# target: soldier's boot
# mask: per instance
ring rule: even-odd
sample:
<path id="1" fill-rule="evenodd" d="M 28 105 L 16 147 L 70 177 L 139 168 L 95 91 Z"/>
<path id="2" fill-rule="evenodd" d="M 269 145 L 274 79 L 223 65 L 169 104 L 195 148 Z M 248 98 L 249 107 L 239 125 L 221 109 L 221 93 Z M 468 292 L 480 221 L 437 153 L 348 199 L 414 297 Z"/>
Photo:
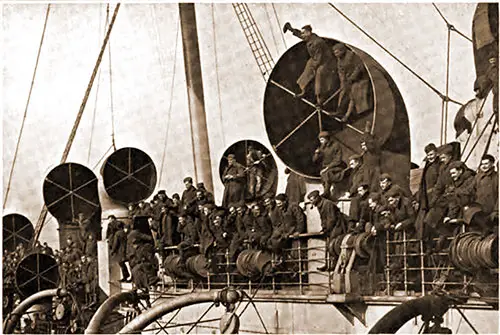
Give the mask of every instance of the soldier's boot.
<path id="1" fill-rule="evenodd" d="M 355 107 L 353 102 L 352 99 L 349 103 L 348 109 L 346 113 L 341 120 L 342 123 L 346 123 L 351 115 Z"/>

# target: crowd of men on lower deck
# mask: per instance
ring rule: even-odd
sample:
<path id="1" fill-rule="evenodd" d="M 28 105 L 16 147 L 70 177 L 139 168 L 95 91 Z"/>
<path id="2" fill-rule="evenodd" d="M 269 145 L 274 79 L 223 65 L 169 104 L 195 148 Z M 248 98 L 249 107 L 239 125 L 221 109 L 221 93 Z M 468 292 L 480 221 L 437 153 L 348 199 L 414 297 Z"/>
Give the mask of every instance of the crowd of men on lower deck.
<path id="1" fill-rule="evenodd" d="M 438 148 L 432 143 L 425 147 L 426 158 L 419 190 L 413 195 L 393 182 L 391 172 L 381 171 L 376 149 L 368 138 L 359 143 L 364 155 L 350 156 L 348 164 L 342 161 L 342 151 L 327 132 L 321 132 L 319 136 L 320 146 L 312 157 L 322 168 L 321 175 L 324 192 L 314 191 L 309 194 L 305 203 L 305 182 L 301 177 L 289 171 L 287 191 L 276 196 L 252 202 L 249 207 L 242 196 L 235 195 L 240 189 L 231 185 L 235 180 L 227 176 L 230 171 L 231 163 L 223 176 L 226 188 L 224 197 L 227 201 L 221 207 L 215 204 L 213 195 L 200 183 L 195 187 L 191 177 L 184 178 L 185 189 L 181 196 L 174 194 L 170 199 L 163 190 L 158 193 L 151 203 L 142 202 L 129 206 L 129 217 L 147 217 L 152 234 L 136 233 L 132 242 L 128 227 L 111 216 L 107 234 L 112 253 L 118 256 L 122 269 L 123 281 L 130 277 L 125 263 L 135 256 L 125 249 L 132 243 L 137 252 L 139 245 L 148 245 L 144 254 L 140 259 L 151 262 L 154 247 L 161 251 L 166 247 L 177 246 L 184 261 L 193 249 L 206 256 L 209 261 L 214 260 L 217 254 L 227 252 L 233 262 L 241 250 L 248 247 L 275 252 L 278 262 L 284 258 L 283 250 L 289 247 L 294 235 L 305 233 L 307 229 L 304 207 L 309 203 L 316 207 L 320 215 L 323 236 L 329 241 L 346 234 L 367 232 L 374 236 L 374 251 L 370 258 L 370 272 L 383 274 L 385 265 L 386 234 L 395 239 L 401 239 L 404 231 L 407 239 L 416 238 L 424 240 L 427 254 L 441 251 L 447 238 L 455 235 L 464 221 L 468 228 L 486 234 L 498 231 L 498 177 L 493 156 L 484 155 L 477 173 L 458 160 L 454 146 L 449 143 Z M 350 211 L 348 215 L 341 213 L 337 204 L 343 198 L 350 198 Z M 334 249 L 330 244 L 331 262 L 317 270 L 332 270 L 337 256 Z M 143 263 L 135 261 L 131 268 L 137 266 L 136 277 L 143 275 L 144 271 L 139 271 Z M 341 195 L 337 186 L 347 182 L 347 192 Z M 396 261 L 391 266 L 393 270 L 404 266 Z M 142 280 L 147 283 L 154 270 Z"/>

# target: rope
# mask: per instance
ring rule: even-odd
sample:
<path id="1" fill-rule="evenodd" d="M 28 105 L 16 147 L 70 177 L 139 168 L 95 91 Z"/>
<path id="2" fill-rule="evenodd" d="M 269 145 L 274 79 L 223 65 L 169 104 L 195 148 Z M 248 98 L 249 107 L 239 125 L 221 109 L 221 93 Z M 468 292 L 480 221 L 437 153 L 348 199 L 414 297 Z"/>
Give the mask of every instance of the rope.
<path id="1" fill-rule="evenodd" d="M 481 138 L 485 132 L 488 126 L 491 122 L 494 116 L 495 118 L 496 114 L 497 113 L 492 113 L 491 117 L 490 118 L 482 130 L 476 141 L 464 161 L 465 164 L 469 158 L 474 151 Z M 495 124 L 493 124 L 492 126 L 494 129 Z"/>
<path id="2" fill-rule="evenodd" d="M 99 90 L 101 79 L 101 75 L 102 69 L 100 67 L 98 74 L 95 99 L 93 112 L 92 116 L 92 120 L 90 136 L 88 154 L 87 160 L 87 164 L 89 164 L 90 160 L 92 146 L 94 127 L 95 129 L 95 119 L 97 107 L 98 98 Z M 99 14 L 99 26 L 98 33 L 99 31 L 98 41 L 98 45 L 100 45 L 101 39 L 100 33 L 102 28 L 101 20 L 102 18 L 102 11 L 100 11 Z M 107 11 L 106 20 L 106 27 L 108 24 L 108 17 L 109 11 Z M 109 3 L 108 6 L 109 8 Z"/>
<path id="3" fill-rule="evenodd" d="M 453 31 L 457 33 L 464 38 L 471 42 L 473 42 L 472 39 L 467 36 L 461 32 L 459 31 L 451 24 L 450 23 L 442 13 L 435 3 L 432 3 L 432 4 L 438 13 L 446 24 L 449 30 Z"/>
<path id="4" fill-rule="evenodd" d="M 424 79 L 392 53 L 367 32 L 341 11 L 336 6 L 331 3 L 328 4 L 333 8 L 342 16 L 359 30 L 366 36 L 376 44 L 390 56 L 400 64 L 412 74 L 421 81 L 429 88 L 435 93 L 443 100 L 452 102 L 463 107 L 463 103 L 454 100 L 443 94 L 429 83 L 429 82 Z"/>
<path id="5" fill-rule="evenodd" d="M 13 159 L 12 165 L 9 173 L 9 177 L 3 205 L 3 208 L 5 208 L 7 202 L 12 180 L 14 168 L 19 150 L 20 144 L 29 106 L 32 92 L 33 90 L 35 79 L 39 62 L 41 51 L 43 45 L 47 24 L 50 11 L 50 4 L 47 5 L 45 20 L 38 50 L 34 69 L 30 87 L 23 117 L 19 134 L 14 154 Z"/>
<path id="6" fill-rule="evenodd" d="M 279 54 L 278 43 L 275 37 L 275 35 L 272 29 L 271 28 L 271 33 L 273 41 L 276 51 L 277 57 L 279 57 Z M 266 3 L 263 3 L 265 13 L 270 26 L 272 28 L 272 26 L 271 16 L 270 15 Z"/>
<path id="7" fill-rule="evenodd" d="M 61 164 L 65 162 L 68 156 L 79 125 L 95 79 L 99 67 L 107 44 L 113 27 L 121 4 L 119 2 L 115 8 L 107 33 L 104 40 L 97 60 L 92 73 L 78 113 L 69 137 L 64 151 L 61 160 Z M 47 207 L 43 206 L 41 213 L 36 224 L 32 242 L 34 244 L 38 239 L 46 217 L 48 212 Z"/>
<path id="8" fill-rule="evenodd" d="M 110 103 L 111 117 L 112 135 L 111 133 L 112 141 L 112 145 L 115 152 L 116 150 L 115 136 L 114 119 L 114 111 L 113 90 L 112 69 L 111 43 L 111 39 L 108 42 L 108 48 L 109 70 L 109 75 L 110 97 Z M 109 3 L 107 4 L 106 15 L 106 25 L 108 24 L 109 14 Z"/>
<path id="9" fill-rule="evenodd" d="M 278 27 L 281 29 L 282 26 L 279 19 L 274 3 L 271 3 L 276 20 L 278 24 Z M 285 49 L 288 49 L 286 41 L 283 34 L 280 33 L 280 34 L 282 38 L 283 43 L 285 47 Z"/>
<path id="10" fill-rule="evenodd" d="M 160 173 L 159 178 L 158 185 L 161 185 L 161 181 L 162 177 L 168 142 L 168 137 L 169 133 L 171 116 L 174 94 L 174 88 L 176 73 L 177 55 L 179 36 L 179 17 L 178 15 L 176 26 L 177 27 L 176 34 L 176 40 L 174 50 L 174 55 L 172 73 L 171 83 L 170 88 L 170 100 L 167 115 L 165 136 L 162 156 L 160 168 Z M 159 34 L 156 17 L 156 8 L 152 6 L 152 13 L 155 25 L 154 26 L 157 39 L 156 47 L 157 47 L 158 58 L 163 73 L 164 71 L 164 65 L 159 47 L 160 43 Z"/>
<path id="11" fill-rule="evenodd" d="M 217 48 L 216 29 L 215 12 L 215 8 L 212 2 L 211 6 L 213 37 L 213 44 L 215 64 L 216 81 L 218 100 L 219 122 L 220 122 L 222 139 L 223 144 L 224 148 L 226 145 L 224 127 L 222 108 L 221 97 L 220 81 L 219 74 L 219 66 Z"/>
<path id="12" fill-rule="evenodd" d="M 480 117 L 484 106 L 489 95 L 489 91 L 484 99 L 477 114 L 476 115 L 476 119 L 475 119 L 468 137 L 464 146 L 462 150 L 462 156 L 466 149 L 471 138 L 475 127 Z"/>

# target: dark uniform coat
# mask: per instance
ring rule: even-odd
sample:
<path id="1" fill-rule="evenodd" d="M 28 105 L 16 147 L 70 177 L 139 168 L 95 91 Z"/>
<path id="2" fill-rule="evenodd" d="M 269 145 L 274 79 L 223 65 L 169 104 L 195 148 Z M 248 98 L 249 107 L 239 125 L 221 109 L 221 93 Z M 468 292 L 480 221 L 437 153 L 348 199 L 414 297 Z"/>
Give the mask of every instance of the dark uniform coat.
<path id="1" fill-rule="evenodd" d="M 287 183 L 285 193 L 287 195 L 289 203 L 295 203 L 297 204 L 304 201 L 304 198 L 306 194 L 306 186 L 305 181 L 303 177 L 291 171 L 287 179 Z"/>
<path id="2" fill-rule="evenodd" d="M 347 96 L 353 101 L 357 114 L 362 113 L 372 108 L 372 103 L 370 95 L 370 83 L 368 74 L 361 59 L 350 50 L 346 50 L 345 55 L 336 62 L 342 90 L 340 94 L 339 101 L 341 101 L 343 96 Z"/>
<path id="3" fill-rule="evenodd" d="M 321 145 L 318 149 L 319 152 L 315 152 L 313 158 L 313 162 L 317 163 L 321 163 L 321 170 L 320 174 L 325 194 L 330 194 L 330 188 L 332 184 L 340 182 L 343 178 L 343 170 L 347 167 L 346 163 L 342 159 L 342 148 L 338 143 L 333 141 L 328 141 L 325 145 Z"/>
<path id="4" fill-rule="evenodd" d="M 482 209 L 486 214 L 490 214 L 495 211 L 498 211 L 498 173 L 492 167 L 487 173 L 480 172 L 475 176 L 473 185 L 475 193 L 475 197 L 474 198 L 475 202 L 481 205 Z"/>
<path id="5" fill-rule="evenodd" d="M 243 167 L 236 163 L 231 166 L 228 165 L 225 169 L 223 173 L 223 180 L 225 185 L 222 203 L 222 207 L 228 208 L 234 206 L 239 206 L 244 203 L 245 195 L 245 187 L 246 179 Z M 231 174 L 234 178 L 230 179 L 225 177 Z"/>
<path id="6" fill-rule="evenodd" d="M 367 191 L 361 198 L 359 194 L 351 198 L 350 206 L 349 211 L 349 217 L 352 223 L 353 223 L 351 228 L 350 226 L 350 230 L 353 230 L 359 233 L 365 231 L 365 225 L 370 219 L 370 210 L 368 204 L 368 199 L 369 195 Z"/>
<path id="7" fill-rule="evenodd" d="M 305 90 L 308 84 L 315 78 L 315 93 L 317 97 L 320 96 L 327 99 L 327 94 L 334 89 L 335 79 L 334 73 L 336 66 L 336 61 L 330 48 L 324 39 L 313 33 L 310 39 L 306 44 L 310 58 L 307 62 L 303 72 L 296 82 L 302 90 Z"/>
<path id="8" fill-rule="evenodd" d="M 266 248 L 273 229 L 271 222 L 268 216 L 264 214 L 262 214 L 256 217 L 252 215 L 248 215 L 246 218 L 247 224 L 247 234 L 248 238 L 252 244 L 260 248 Z"/>
<path id="9" fill-rule="evenodd" d="M 344 216 L 334 202 L 324 198 L 323 197 L 317 205 L 318 211 L 320 215 L 322 229 L 329 238 L 332 239 L 342 234 L 346 233 L 346 224 Z"/>
<path id="10" fill-rule="evenodd" d="M 111 254 L 112 260 L 118 263 L 121 262 L 126 261 L 127 257 L 127 232 L 126 234 L 124 230 L 118 230 L 114 235 L 112 243 L 111 252 Z"/>
<path id="11" fill-rule="evenodd" d="M 369 184 L 371 192 L 377 192 L 379 188 L 379 178 L 381 171 L 380 172 L 381 161 L 380 163 L 381 155 L 381 151 L 373 135 L 369 134 L 363 135 L 363 140 L 366 144 L 367 150 L 363 152 L 363 172 L 364 174 L 363 181 Z"/>
<path id="12" fill-rule="evenodd" d="M 196 189 L 193 185 L 189 188 L 184 190 L 182 195 L 181 200 L 182 211 L 190 215 L 196 211 Z"/>
<path id="13" fill-rule="evenodd" d="M 414 196 L 419 205 L 419 211 L 416 220 L 416 227 L 417 239 L 422 239 L 426 233 L 424 221 L 426 213 L 428 212 L 430 207 L 429 204 L 430 200 L 434 193 L 434 188 L 439 176 L 440 170 L 440 163 L 438 159 L 436 159 L 431 163 L 426 161 L 423 171 L 418 193 Z"/>

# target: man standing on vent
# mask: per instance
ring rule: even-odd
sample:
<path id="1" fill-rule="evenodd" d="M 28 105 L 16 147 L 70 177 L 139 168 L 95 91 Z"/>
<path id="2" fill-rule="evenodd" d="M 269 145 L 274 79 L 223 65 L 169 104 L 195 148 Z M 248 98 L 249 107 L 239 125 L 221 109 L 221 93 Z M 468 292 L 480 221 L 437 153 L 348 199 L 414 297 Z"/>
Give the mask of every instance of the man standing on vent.
<path id="1" fill-rule="evenodd" d="M 316 101 L 318 105 L 322 105 L 332 92 L 334 88 L 335 80 L 334 71 L 335 73 L 336 63 L 330 48 L 325 40 L 312 32 L 312 27 L 309 25 L 303 26 L 301 30 L 292 28 L 291 23 L 286 23 L 283 29 L 284 33 L 289 30 L 296 36 L 306 42 L 307 50 L 310 57 L 307 62 L 301 76 L 296 80 L 301 90 L 296 96 L 300 98 L 305 95 L 308 84 L 314 80 Z"/>

